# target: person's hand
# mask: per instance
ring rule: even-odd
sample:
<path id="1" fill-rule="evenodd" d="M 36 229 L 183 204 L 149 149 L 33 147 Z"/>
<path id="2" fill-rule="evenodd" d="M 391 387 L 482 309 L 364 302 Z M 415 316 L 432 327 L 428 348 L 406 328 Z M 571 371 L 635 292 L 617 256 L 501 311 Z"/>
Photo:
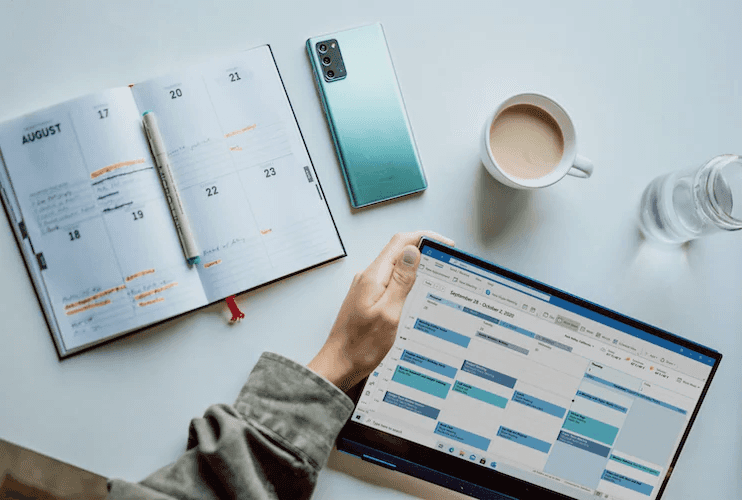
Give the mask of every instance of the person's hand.
<path id="1" fill-rule="evenodd" d="M 308 364 L 308 368 L 323 376 L 345 392 L 365 377 L 382 361 L 394 342 L 404 302 L 414 283 L 421 254 L 416 246 L 421 237 L 425 236 L 453 247 L 454 241 L 429 231 L 396 234 L 367 269 L 355 276 L 326 342 L 314 359 Z"/>

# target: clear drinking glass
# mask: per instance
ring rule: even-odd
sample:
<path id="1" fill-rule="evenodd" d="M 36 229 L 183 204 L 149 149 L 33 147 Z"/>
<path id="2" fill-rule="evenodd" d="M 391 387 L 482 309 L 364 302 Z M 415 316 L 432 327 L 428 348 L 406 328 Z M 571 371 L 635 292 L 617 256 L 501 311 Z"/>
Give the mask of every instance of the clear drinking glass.
<path id="1" fill-rule="evenodd" d="M 742 157 L 730 154 L 717 156 L 701 166 L 684 171 L 673 172 L 654 179 L 646 188 L 641 199 L 639 217 L 639 226 L 644 235 L 651 239 L 668 244 L 679 244 L 708 234 L 742 229 Z"/>

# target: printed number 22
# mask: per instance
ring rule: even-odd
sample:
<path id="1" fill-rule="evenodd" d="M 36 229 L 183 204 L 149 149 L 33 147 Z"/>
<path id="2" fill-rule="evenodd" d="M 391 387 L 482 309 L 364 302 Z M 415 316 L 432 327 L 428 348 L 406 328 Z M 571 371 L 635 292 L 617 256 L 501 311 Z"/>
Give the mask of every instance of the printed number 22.
<path id="1" fill-rule="evenodd" d="M 263 170 L 267 179 L 268 178 L 276 175 L 276 172 L 274 168 L 272 167 L 268 168 Z"/>
<path id="2" fill-rule="evenodd" d="M 182 92 L 180 88 L 174 90 L 170 90 L 170 93 L 171 99 L 175 99 L 182 96 Z"/>
<path id="3" fill-rule="evenodd" d="M 213 196 L 218 194 L 217 187 L 215 186 L 210 187 L 206 188 L 207 196 L 208 197 Z"/>

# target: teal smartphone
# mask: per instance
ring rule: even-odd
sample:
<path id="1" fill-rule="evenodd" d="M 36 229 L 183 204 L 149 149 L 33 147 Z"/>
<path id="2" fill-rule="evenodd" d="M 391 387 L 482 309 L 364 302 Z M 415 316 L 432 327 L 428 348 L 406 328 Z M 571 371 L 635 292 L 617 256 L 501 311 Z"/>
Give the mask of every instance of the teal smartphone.
<path id="1" fill-rule="evenodd" d="M 352 206 L 358 208 L 426 190 L 427 184 L 381 23 L 307 39 L 306 45 L 320 96 L 342 170 Z"/>

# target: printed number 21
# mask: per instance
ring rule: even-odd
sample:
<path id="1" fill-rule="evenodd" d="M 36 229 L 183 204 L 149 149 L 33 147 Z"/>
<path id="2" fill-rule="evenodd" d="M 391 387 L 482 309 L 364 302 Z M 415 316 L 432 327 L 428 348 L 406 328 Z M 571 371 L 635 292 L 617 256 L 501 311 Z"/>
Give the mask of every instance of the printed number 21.
<path id="1" fill-rule="evenodd" d="M 241 79 L 238 73 L 236 72 L 229 74 L 230 80 L 231 82 L 235 82 Z"/>

